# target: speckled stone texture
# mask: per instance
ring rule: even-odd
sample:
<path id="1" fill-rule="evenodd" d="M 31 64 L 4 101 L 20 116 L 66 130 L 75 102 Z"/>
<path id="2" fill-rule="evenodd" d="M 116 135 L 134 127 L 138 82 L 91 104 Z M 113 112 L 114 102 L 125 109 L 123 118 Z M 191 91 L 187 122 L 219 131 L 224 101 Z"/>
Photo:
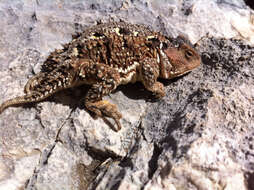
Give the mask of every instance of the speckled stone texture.
<path id="1" fill-rule="evenodd" d="M 172 185 L 176 186 L 181 185 L 186 188 L 190 182 L 198 189 L 220 189 L 225 186 L 229 189 L 244 189 L 244 182 L 239 182 L 244 179 L 244 174 L 253 173 L 253 168 L 254 158 L 251 152 L 253 152 L 254 116 L 253 110 L 254 106 L 253 100 L 254 96 L 253 75 L 254 77 L 254 48 L 238 40 L 229 40 L 212 38 L 205 38 L 199 42 L 199 49 L 202 54 L 203 65 L 198 70 L 178 81 L 172 83 L 167 93 L 167 97 L 161 101 L 150 106 L 144 122 L 144 133 L 147 140 L 157 145 L 158 158 L 154 165 L 157 169 L 153 178 L 152 183 L 160 178 L 165 175 L 168 180 L 167 185 Z M 208 176 L 202 176 L 205 172 Z M 217 178 L 217 176 L 223 176 L 223 178 Z M 162 188 L 161 184 L 156 184 Z"/>
<path id="2" fill-rule="evenodd" d="M 218 189 L 235 190 L 254 189 L 254 138 L 254 65 L 254 48 L 253 11 L 241 0 L 187 0 L 147 0 L 75 1 L 6 0 L 0 2 L 0 102 L 23 93 L 23 88 L 28 78 L 39 72 L 41 64 L 50 52 L 71 40 L 71 35 L 98 22 L 117 21 L 122 20 L 132 23 L 145 24 L 168 35 L 175 36 L 182 33 L 194 43 L 202 56 L 203 65 L 187 75 L 171 81 L 161 81 L 166 85 L 167 96 L 160 100 L 154 100 L 141 84 L 127 85 L 119 88 L 106 99 L 117 105 L 123 116 L 123 127 L 119 132 L 115 132 L 101 119 L 94 120 L 84 109 L 82 99 L 87 91 L 86 86 L 61 92 L 41 103 L 9 108 L 0 115 L 0 190 L 34 189 L 38 190 L 87 189 L 112 189 L 131 190 L 135 189 L 210 190 Z"/>

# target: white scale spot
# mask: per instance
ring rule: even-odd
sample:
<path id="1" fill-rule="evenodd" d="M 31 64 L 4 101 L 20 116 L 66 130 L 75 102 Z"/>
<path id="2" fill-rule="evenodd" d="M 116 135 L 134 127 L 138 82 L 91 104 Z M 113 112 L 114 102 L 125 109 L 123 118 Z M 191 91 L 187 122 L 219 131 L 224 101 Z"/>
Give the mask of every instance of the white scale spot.
<path id="1" fill-rule="evenodd" d="M 160 57 L 158 53 L 157 54 L 157 62 L 159 65 L 160 61 Z"/>
<path id="2" fill-rule="evenodd" d="M 147 39 L 151 39 L 155 38 L 155 36 L 147 36 Z"/>
<path id="3" fill-rule="evenodd" d="M 92 33 L 91 36 L 88 37 L 88 39 L 93 39 L 93 40 L 97 39 L 101 39 L 105 36 L 95 36 L 95 33 Z"/>
<path id="4" fill-rule="evenodd" d="M 114 29 L 117 35 L 121 35 L 120 32 L 120 28 L 116 28 Z"/>
<path id="5" fill-rule="evenodd" d="M 165 53 L 160 49 L 160 53 L 165 59 L 167 57 Z"/>
<path id="6" fill-rule="evenodd" d="M 121 73 L 126 74 L 130 71 L 136 68 L 139 64 L 139 62 L 134 61 L 132 65 L 131 64 L 128 68 L 124 69 L 120 68 L 117 70 Z"/>
<path id="7" fill-rule="evenodd" d="M 139 32 L 135 31 L 137 32 L 133 32 L 133 35 L 136 36 L 137 36 Z"/>
<path id="8" fill-rule="evenodd" d="M 73 48 L 72 56 L 73 55 L 74 56 L 78 56 L 78 49 L 77 48 Z"/>
<path id="9" fill-rule="evenodd" d="M 162 49 L 163 45 L 163 43 L 160 43 L 160 49 Z"/>
<path id="10" fill-rule="evenodd" d="M 135 73 L 137 72 L 134 71 L 132 72 L 130 72 L 125 78 L 121 78 L 120 84 L 126 84 L 131 82 L 135 82 L 134 79 Z"/>
<path id="11" fill-rule="evenodd" d="M 93 39 L 97 39 L 97 37 L 95 36 L 91 36 L 88 38 Z"/>

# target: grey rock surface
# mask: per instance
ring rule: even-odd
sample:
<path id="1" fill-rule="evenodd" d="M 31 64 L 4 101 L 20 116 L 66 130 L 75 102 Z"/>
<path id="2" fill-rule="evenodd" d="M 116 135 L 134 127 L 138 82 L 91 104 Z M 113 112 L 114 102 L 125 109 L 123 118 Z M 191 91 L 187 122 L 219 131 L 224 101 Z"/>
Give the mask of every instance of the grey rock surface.
<path id="1" fill-rule="evenodd" d="M 21 95 L 27 79 L 40 71 L 40 66 L 50 52 L 71 40 L 71 35 L 99 22 L 115 21 L 122 20 L 133 23 L 145 24 L 168 35 L 175 36 L 182 34 L 188 37 L 197 47 L 202 54 L 203 65 L 186 76 L 170 81 L 163 81 L 167 90 L 167 97 L 153 102 L 149 93 L 145 91 L 141 84 L 125 85 L 106 98 L 111 102 L 116 104 L 123 115 L 122 123 L 123 129 L 116 133 L 101 119 L 94 120 L 83 108 L 82 99 L 88 87 L 72 89 L 59 93 L 43 102 L 36 104 L 10 108 L 0 115 L 0 190 L 33 189 L 43 190 L 72 189 L 204 189 L 254 189 L 254 139 L 254 81 L 254 54 L 253 11 L 242 1 L 214 0 L 178 1 L 174 0 L 104 1 L 99 0 L 87 1 L 42 1 L 8 0 L 0 2 L 0 82 L 0 103 L 12 97 Z"/>

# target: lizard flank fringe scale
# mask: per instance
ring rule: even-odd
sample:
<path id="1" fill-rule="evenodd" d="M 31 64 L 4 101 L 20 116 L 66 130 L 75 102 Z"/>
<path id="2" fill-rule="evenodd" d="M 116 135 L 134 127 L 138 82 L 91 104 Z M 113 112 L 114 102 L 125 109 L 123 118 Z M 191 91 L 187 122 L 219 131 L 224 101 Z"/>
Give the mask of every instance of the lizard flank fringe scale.
<path id="1" fill-rule="evenodd" d="M 28 103 L 41 101 L 61 90 L 78 86 L 85 84 L 90 86 L 85 98 L 84 106 L 98 117 L 108 117 L 113 119 L 117 126 L 116 131 L 121 129 L 120 120 L 122 116 L 115 105 L 103 100 L 103 96 L 108 95 L 120 85 L 140 81 L 146 89 L 150 91 L 158 98 L 165 96 L 165 90 L 163 84 L 157 81 L 157 78 L 171 79 L 182 75 L 199 66 L 201 62 L 200 56 L 189 41 L 182 37 L 172 38 L 165 36 L 158 32 L 155 32 L 144 26 L 140 25 L 129 24 L 124 22 L 107 23 L 94 26 L 74 36 L 72 41 L 64 46 L 63 48 L 53 51 L 42 65 L 41 71 L 29 80 L 24 88 L 25 95 L 8 100 L 0 105 L 0 113 L 9 106 L 14 106 Z"/>

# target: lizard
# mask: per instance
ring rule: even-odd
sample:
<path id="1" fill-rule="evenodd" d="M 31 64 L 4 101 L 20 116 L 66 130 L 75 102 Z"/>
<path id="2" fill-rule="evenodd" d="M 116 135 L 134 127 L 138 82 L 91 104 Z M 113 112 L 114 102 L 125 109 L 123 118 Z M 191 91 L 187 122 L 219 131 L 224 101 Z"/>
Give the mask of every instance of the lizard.
<path id="1" fill-rule="evenodd" d="M 82 85 L 89 85 L 89 88 L 85 96 L 84 101 L 85 108 L 94 115 L 95 118 L 102 117 L 112 118 L 116 125 L 116 132 L 122 128 L 120 121 L 122 114 L 118 111 L 117 106 L 103 99 L 103 96 L 109 95 L 113 91 L 120 85 L 140 81 L 148 91 L 152 92 L 156 98 L 161 98 L 165 96 L 165 87 L 157 78 L 170 79 L 186 74 L 201 64 L 201 59 L 199 54 L 189 40 L 182 36 L 174 38 L 166 36 L 143 25 L 126 23 L 127 22 L 110 22 L 96 25 L 86 29 L 82 32 L 76 34 L 70 42 L 64 45 L 62 49 L 57 49 L 50 54 L 41 66 L 41 71 L 37 74 L 30 78 L 24 88 L 24 95 L 7 100 L 0 105 L 0 113 L 2 113 L 7 107 L 21 105 L 26 103 L 39 102 L 44 100 L 55 93 L 64 89 L 75 87 Z"/>

